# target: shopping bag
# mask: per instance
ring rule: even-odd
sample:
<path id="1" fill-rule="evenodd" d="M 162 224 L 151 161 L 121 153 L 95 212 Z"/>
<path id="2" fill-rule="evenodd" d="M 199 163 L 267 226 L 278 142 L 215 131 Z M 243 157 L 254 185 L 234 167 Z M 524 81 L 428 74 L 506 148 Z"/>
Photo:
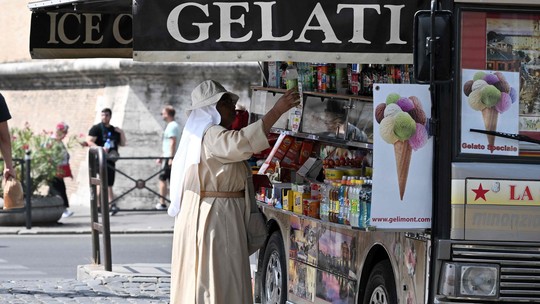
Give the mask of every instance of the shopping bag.
<path id="1" fill-rule="evenodd" d="M 250 255 L 254 253 L 261 248 L 262 248 L 266 241 L 268 234 L 268 232 L 265 215 L 261 212 L 260 212 L 259 208 L 255 206 L 255 207 L 250 214 L 250 218 L 248 224 L 247 230 L 248 242 L 248 251 Z"/>
<path id="2" fill-rule="evenodd" d="M 4 209 L 9 209 L 20 208 L 24 207 L 23 192 L 22 186 L 20 182 L 15 178 L 11 177 L 3 183 L 4 195 Z"/>
<path id="3" fill-rule="evenodd" d="M 57 172 L 56 176 L 59 178 L 72 177 L 72 174 L 71 169 L 69 163 L 65 164 L 61 164 L 57 166 Z"/>

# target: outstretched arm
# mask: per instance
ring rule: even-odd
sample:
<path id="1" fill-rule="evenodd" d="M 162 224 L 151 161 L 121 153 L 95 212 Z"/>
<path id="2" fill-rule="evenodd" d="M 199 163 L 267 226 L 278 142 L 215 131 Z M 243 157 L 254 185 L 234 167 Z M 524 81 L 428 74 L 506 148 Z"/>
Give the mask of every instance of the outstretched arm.
<path id="1" fill-rule="evenodd" d="M 292 108 L 300 104 L 300 97 L 298 92 L 294 88 L 286 91 L 284 95 L 280 97 L 276 103 L 262 118 L 263 124 L 263 128 L 266 134 L 268 134 L 271 128 L 283 114 L 287 112 Z"/>

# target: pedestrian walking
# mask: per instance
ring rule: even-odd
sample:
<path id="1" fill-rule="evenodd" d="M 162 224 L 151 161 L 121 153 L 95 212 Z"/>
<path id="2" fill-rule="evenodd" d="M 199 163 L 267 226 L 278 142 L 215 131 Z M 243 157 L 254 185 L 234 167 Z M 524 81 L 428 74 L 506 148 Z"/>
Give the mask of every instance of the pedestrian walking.
<path id="1" fill-rule="evenodd" d="M 65 209 L 61 217 L 69 217 L 73 215 L 73 212 L 69 210 L 69 200 L 67 194 L 64 178 L 70 177 L 73 178 L 69 161 L 70 157 L 68 150 L 63 141 L 68 132 L 69 126 L 65 122 L 61 122 L 56 125 L 55 132 L 51 137 L 50 146 L 46 148 L 58 149 L 60 152 L 60 159 L 56 175 L 49 183 L 49 190 L 50 194 L 59 196 L 62 198 Z"/>
<path id="2" fill-rule="evenodd" d="M 113 187 L 115 180 L 115 174 L 116 172 L 115 167 L 116 161 L 119 156 L 118 147 L 126 145 L 126 138 L 124 132 L 121 128 L 112 126 L 110 122 L 112 115 L 112 111 L 108 108 L 104 108 L 101 112 L 101 122 L 92 126 L 89 132 L 87 140 L 88 146 L 101 146 L 108 157 L 107 162 L 108 194 L 109 202 L 114 199 Z M 115 215 L 119 211 L 115 204 L 112 204 L 110 209 L 111 215 Z"/>
<path id="3" fill-rule="evenodd" d="M 170 105 L 168 105 L 163 108 L 161 113 L 162 117 L 167 124 L 162 137 L 162 157 L 170 159 L 158 159 L 158 163 L 162 165 L 162 172 L 159 176 L 159 185 L 160 203 L 156 203 L 156 209 L 161 210 L 167 209 L 166 199 L 168 187 L 168 182 L 170 178 L 172 161 L 172 157 L 174 157 L 177 148 L 180 141 L 180 131 L 178 123 L 175 120 L 175 109 Z"/>

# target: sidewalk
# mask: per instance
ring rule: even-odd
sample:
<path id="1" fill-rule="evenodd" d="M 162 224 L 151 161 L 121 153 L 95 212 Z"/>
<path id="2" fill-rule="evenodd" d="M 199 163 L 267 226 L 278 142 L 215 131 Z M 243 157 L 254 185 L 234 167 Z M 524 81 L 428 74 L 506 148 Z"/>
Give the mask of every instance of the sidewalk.
<path id="1" fill-rule="evenodd" d="M 153 211 L 124 211 L 120 210 L 116 215 L 110 217 L 110 228 L 111 234 L 148 233 L 173 233 L 174 223 L 174 218 L 170 217 L 165 210 Z M 75 213 L 70 217 L 60 219 L 57 224 L 48 226 L 40 225 L 33 225 L 31 229 L 28 229 L 24 226 L 17 226 L 13 227 L 7 226 L 0 226 L 0 235 L 5 234 L 78 234 L 91 233 L 90 224 L 90 206 L 76 205 L 69 209 Z"/>

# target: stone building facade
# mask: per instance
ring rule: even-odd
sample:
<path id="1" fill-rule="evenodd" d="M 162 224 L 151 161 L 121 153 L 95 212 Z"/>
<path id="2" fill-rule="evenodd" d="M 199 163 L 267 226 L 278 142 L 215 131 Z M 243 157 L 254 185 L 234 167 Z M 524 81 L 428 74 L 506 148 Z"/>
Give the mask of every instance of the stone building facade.
<path id="1" fill-rule="evenodd" d="M 10 126 L 22 127 L 28 121 L 34 131 L 53 130 L 57 122 L 64 121 L 70 126 L 70 133 L 85 139 L 91 126 L 100 121 L 100 110 L 108 106 L 113 112 L 111 124 L 124 129 L 128 144 L 120 149 L 122 159 L 118 161 L 115 188 L 115 196 L 124 196 L 118 200 L 118 206 L 122 209 L 150 209 L 159 201 L 153 191 L 158 192 L 158 180 L 156 174 L 159 168 L 154 159 L 160 156 L 162 132 L 166 126 L 160 114 L 163 105 L 172 104 L 177 111 L 176 120 L 183 126 L 187 118 L 183 109 L 191 103 L 190 93 L 197 84 L 206 79 L 213 79 L 223 83 L 226 88 L 240 95 L 240 103 L 249 106 L 250 94 L 249 86 L 261 83 L 258 63 L 143 63 L 125 59 L 79 59 L 65 60 L 55 59 L 1 63 L 0 68 L 0 91 L 5 97 L 13 117 L 9 122 Z M 74 180 L 66 179 L 71 204 L 89 204 L 88 148 L 76 147 L 70 151 Z M 144 180 L 148 189 L 135 189 L 135 180 Z"/>

